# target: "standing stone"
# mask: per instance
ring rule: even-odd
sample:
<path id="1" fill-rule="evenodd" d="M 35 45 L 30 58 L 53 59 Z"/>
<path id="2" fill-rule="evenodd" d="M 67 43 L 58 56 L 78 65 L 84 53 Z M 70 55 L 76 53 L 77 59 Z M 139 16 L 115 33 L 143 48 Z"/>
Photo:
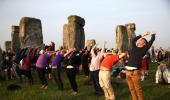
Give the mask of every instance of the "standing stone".
<path id="1" fill-rule="evenodd" d="M 127 30 L 128 38 L 128 49 L 130 50 L 132 47 L 132 40 L 135 36 L 136 38 L 135 32 L 136 28 L 134 23 L 127 23 L 129 24 L 125 24 Z"/>
<path id="2" fill-rule="evenodd" d="M 120 51 L 118 52 L 123 52 L 127 50 L 128 50 L 128 37 L 126 27 L 122 25 L 118 25 L 116 28 L 116 48 Z"/>
<path id="3" fill-rule="evenodd" d="M 5 41 L 5 48 L 6 52 L 11 52 L 11 41 Z"/>
<path id="4" fill-rule="evenodd" d="M 86 43 L 87 49 L 90 50 L 96 43 L 97 42 L 93 39 L 89 40 L 87 40 Z"/>
<path id="5" fill-rule="evenodd" d="M 72 48 L 76 48 L 78 50 L 82 49 L 83 48 L 84 48 L 85 43 L 85 39 L 84 28 L 83 28 L 85 24 L 85 20 L 84 19 L 80 17 L 75 15 L 72 15 L 68 17 L 68 24 L 65 24 L 63 28 L 63 44 L 64 48 L 68 49 Z"/>
<path id="6" fill-rule="evenodd" d="M 41 21 L 40 19 L 25 17 L 23 17 L 20 22 L 19 35 L 21 46 L 21 48 L 28 47 L 37 47 L 35 48 L 39 47 L 42 47 L 43 45 L 43 41 L 42 28 Z"/>
<path id="7" fill-rule="evenodd" d="M 12 34 L 11 32 L 12 41 L 12 45 L 11 43 L 12 49 L 13 52 L 17 52 L 20 48 L 20 44 L 19 33 L 19 26 L 13 26 L 11 27 L 12 29 Z"/>

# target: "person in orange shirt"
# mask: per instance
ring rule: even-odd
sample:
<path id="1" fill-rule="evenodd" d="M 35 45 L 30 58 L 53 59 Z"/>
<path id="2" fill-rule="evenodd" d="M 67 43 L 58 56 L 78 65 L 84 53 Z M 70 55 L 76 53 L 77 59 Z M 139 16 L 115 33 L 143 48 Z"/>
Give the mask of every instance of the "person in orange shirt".
<path id="1" fill-rule="evenodd" d="M 112 68 L 113 68 L 113 65 L 117 63 L 119 60 L 120 59 L 126 55 L 125 53 L 120 54 L 120 55 L 109 53 L 108 52 L 105 56 L 105 57 L 102 62 L 100 68 L 99 77 L 99 81 L 100 85 L 102 88 L 104 92 L 106 100 L 115 100 L 115 97 L 112 86 L 111 85 L 110 77 Z"/>

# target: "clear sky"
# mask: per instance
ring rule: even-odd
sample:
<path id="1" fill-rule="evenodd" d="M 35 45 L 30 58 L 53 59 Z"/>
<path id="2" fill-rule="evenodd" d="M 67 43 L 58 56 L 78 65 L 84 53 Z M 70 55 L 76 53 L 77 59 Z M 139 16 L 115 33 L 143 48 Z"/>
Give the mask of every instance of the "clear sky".
<path id="1" fill-rule="evenodd" d="M 25 16 L 30 17 L 34 17 L 40 19 L 42 23 L 44 43 L 49 44 L 53 40 L 58 48 L 62 44 L 62 40 L 63 26 L 67 21 L 67 17 L 70 15 L 78 15 L 84 18 L 86 22 L 85 28 L 85 35 L 86 39 L 95 39 L 100 44 L 106 40 L 108 44 L 107 45 L 108 49 L 109 48 L 115 47 L 115 29 L 116 25 L 123 25 L 127 23 L 136 23 L 136 34 L 147 31 L 154 31 L 157 33 L 156 40 L 154 44 L 156 47 L 160 47 L 169 48 L 170 46 L 170 0 L 0 0 L 0 44 L 3 49 L 4 47 L 4 41 L 11 40 L 11 25 L 19 25 L 20 19 Z"/>

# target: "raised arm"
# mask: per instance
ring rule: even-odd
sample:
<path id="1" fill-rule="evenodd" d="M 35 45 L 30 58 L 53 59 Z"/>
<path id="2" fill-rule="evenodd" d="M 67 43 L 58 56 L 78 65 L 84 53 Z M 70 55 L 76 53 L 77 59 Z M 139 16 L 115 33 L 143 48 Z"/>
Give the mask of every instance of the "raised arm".
<path id="1" fill-rule="evenodd" d="M 96 46 L 97 45 L 94 45 L 91 50 L 90 52 L 92 57 L 95 57 L 96 56 L 94 52 L 94 50 Z"/>
<path id="2" fill-rule="evenodd" d="M 66 54 L 65 52 L 64 57 L 66 57 L 74 51 L 73 49 L 71 50 L 69 50 Z"/>
<path id="3" fill-rule="evenodd" d="M 152 45 L 155 39 L 155 34 L 157 33 L 153 32 L 149 32 L 150 36 L 151 34 L 151 39 L 150 40 L 147 44 L 146 46 L 146 50 L 148 50 Z"/>
<path id="4" fill-rule="evenodd" d="M 126 56 L 126 53 L 121 53 L 119 56 L 118 54 L 119 58 L 120 59 Z"/>
<path id="5" fill-rule="evenodd" d="M 104 41 L 103 46 L 101 52 L 102 56 L 104 53 L 105 49 L 106 41 Z"/>

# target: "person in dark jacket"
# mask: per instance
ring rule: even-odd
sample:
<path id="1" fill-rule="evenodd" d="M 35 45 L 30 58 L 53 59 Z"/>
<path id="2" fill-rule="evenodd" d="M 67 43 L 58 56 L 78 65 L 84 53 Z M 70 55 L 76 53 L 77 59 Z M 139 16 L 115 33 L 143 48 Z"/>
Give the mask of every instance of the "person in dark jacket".
<path id="1" fill-rule="evenodd" d="M 78 91 L 78 89 L 76 79 L 76 65 L 80 64 L 79 63 L 80 56 L 79 52 L 74 49 L 70 49 L 72 50 L 69 50 L 68 54 L 67 52 L 65 56 L 67 57 L 66 61 L 67 59 L 66 73 L 72 88 L 73 92 L 72 93 L 73 95 L 77 95 Z"/>
<path id="2" fill-rule="evenodd" d="M 151 39 L 148 43 L 147 40 L 140 35 L 136 37 L 132 40 L 132 50 L 131 48 L 130 53 L 129 60 L 126 67 L 126 79 L 129 87 L 130 93 L 131 91 L 132 100 L 143 100 L 142 91 L 142 89 L 140 83 L 140 74 L 139 70 L 141 69 L 141 62 L 142 58 L 146 53 L 152 45 L 155 39 L 155 32 L 147 32 L 142 36 L 151 35 Z"/>
<path id="3" fill-rule="evenodd" d="M 86 50 L 88 49 L 83 49 L 82 52 L 83 52 L 81 58 L 81 62 L 84 73 L 84 74 L 88 79 L 89 74 L 90 70 L 89 72 L 89 61 L 90 55 L 90 51 Z"/>

